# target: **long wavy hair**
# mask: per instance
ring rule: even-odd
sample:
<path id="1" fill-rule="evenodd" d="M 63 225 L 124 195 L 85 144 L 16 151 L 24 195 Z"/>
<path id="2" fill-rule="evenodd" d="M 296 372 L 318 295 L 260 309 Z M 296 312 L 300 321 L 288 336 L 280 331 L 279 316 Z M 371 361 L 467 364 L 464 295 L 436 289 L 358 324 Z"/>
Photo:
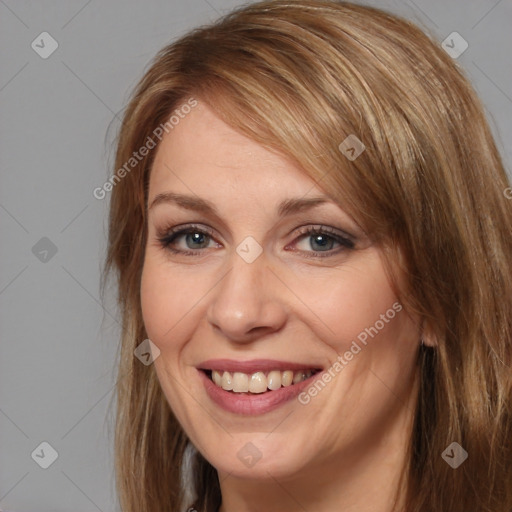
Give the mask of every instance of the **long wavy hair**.
<path id="1" fill-rule="evenodd" d="M 424 338 L 432 342 L 418 347 L 419 392 L 407 463 L 404 468 L 406 512 L 512 512 L 512 202 L 503 195 L 509 183 L 480 102 L 463 72 L 439 44 L 412 23 L 377 9 L 344 2 L 305 0 L 278 0 L 251 4 L 230 13 L 214 23 L 189 32 L 159 52 L 132 93 L 119 134 L 110 200 L 109 240 L 104 277 L 115 273 L 122 324 L 116 393 L 115 462 L 117 491 L 123 512 L 182 511 L 193 504 L 184 502 L 184 457 L 190 442 L 165 398 L 152 365 L 140 364 L 133 351 L 147 336 L 141 311 L 140 286 L 147 232 L 146 217 L 148 183 L 155 150 L 139 151 L 165 125 L 170 132 L 169 116 L 192 98 L 205 102 L 231 127 L 270 149 L 289 157 L 365 228 L 380 245 L 405 309 L 422 319 Z M 196 451 L 190 484 L 198 512 L 216 512 L 222 499 L 216 469 Z M 440 455 L 454 440 L 468 452 L 468 459 L 455 470 Z M 353 134 L 367 147 L 356 159 L 349 159 L 338 146 Z"/>

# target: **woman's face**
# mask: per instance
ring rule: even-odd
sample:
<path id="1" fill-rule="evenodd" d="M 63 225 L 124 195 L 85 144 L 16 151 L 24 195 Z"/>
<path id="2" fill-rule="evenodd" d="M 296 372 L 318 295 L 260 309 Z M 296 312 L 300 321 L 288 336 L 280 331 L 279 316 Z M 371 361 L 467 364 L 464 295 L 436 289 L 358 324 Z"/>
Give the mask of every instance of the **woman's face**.
<path id="1" fill-rule="evenodd" d="M 406 441 L 414 404 L 415 363 L 419 338 L 418 327 L 399 303 L 388 280 L 379 252 L 356 223 L 309 178 L 287 159 L 264 148 L 229 128 L 201 102 L 162 139 L 151 171 L 148 206 L 148 234 L 141 288 L 143 318 L 149 339 L 161 350 L 154 363 L 158 378 L 170 406 L 192 442 L 220 473 L 246 478 L 289 477 L 310 471 L 338 471 L 369 454 L 386 452 L 391 460 Z"/>

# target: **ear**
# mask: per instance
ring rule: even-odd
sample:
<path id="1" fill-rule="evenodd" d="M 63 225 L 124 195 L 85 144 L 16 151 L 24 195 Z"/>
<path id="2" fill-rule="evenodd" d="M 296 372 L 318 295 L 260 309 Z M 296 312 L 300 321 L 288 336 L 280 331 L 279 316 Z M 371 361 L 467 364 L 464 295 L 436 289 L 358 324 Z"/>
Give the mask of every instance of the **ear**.
<path id="1" fill-rule="evenodd" d="M 426 346 L 433 347 L 437 347 L 438 343 L 433 331 L 429 324 L 422 320 L 420 331 L 420 342 Z"/>

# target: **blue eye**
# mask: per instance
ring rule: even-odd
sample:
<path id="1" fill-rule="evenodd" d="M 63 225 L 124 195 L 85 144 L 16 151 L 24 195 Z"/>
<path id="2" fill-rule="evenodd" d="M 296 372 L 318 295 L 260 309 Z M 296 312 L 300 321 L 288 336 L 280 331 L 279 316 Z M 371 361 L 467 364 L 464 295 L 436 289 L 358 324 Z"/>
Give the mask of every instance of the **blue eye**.
<path id="1" fill-rule="evenodd" d="M 355 247 L 353 240 L 336 232 L 332 228 L 322 227 L 307 227 L 300 232 L 303 239 L 301 242 L 295 242 L 295 245 L 299 246 L 299 251 L 304 253 L 306 257 L 327 257 L 337 255 L 343 250 L 352 249 Z M 306 243 L 306 249 L 301 249 L 299 243 Z M 307 250 L 307 247 L 312 247 L 312 251 Z M 339 246 L 337 249 L 336 244 Z"/>
<path id="2" fill-rule="evenodd" d="M 203 255 L 203 249 L 207 249 L 213 240 L 214 233 L 208 228 L 192 225 L 179 229 L 172 229 L 161 234 L 159 234 L 158 239 L 162 247 L 174 254 L 180 254 L 186 256 L 199 256 Z M 354 249 L 355 245 L 353 237 L 345 236 L 333 229 L 328 227 L 318 226 L 316 227 L 310 226 L 299 230 L 300 239 L 308 240 L 308 245 L 314 250 L 301 249 L 293 251 L 306 253 L 308 257 L 324 257 L 333 256 L 344 250 Z M 176 248 L 181 238 L 185 242 L 186 248 Z M 333 250 L 335 243 L 341 246 L 337 249 Z M 292 244 L 297 245 L 296 238 Z"/>
<path id="3" fill-rule="evenodd" d="M 197 249 L 202 249 L 207 248 L 208 240 L 213 237 L 213 233 L 208 229 L 197 227 L 192 225 L 186 228 L 178 230 L 172 230 L 161 236 L 159 236 L 159 241 L 163 248 L 175 254 L 194 255 L 201 255 Z M 189 251 L 172 247 L 181 237 L 185 237 L 185 242 L 189 249 L 195 249 L 197 250 Z"/>

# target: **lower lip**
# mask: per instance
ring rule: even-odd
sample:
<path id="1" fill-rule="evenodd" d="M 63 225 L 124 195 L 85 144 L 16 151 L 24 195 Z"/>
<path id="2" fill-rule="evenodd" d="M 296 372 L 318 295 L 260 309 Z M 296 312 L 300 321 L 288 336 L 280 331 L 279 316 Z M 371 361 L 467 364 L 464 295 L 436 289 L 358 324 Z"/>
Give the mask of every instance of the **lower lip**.
<path id="1" fill-rule="evenodd" d="M 244 415 L 255 415 L 267 413 L 274 410 L 297 397 L 306 387 L 310 386 L 315 379 L 321 376 L 322 372 L 318 372 L 302 382 L 281 388 L 280 389 L 259 394 L 246 394 L 227 391 L 218 386 L 208 377 L 204 371 L 198 370 L 200 377 L 203 381 L 207 393 L 212 401 L 225 410 L 234 413 Z"/>

